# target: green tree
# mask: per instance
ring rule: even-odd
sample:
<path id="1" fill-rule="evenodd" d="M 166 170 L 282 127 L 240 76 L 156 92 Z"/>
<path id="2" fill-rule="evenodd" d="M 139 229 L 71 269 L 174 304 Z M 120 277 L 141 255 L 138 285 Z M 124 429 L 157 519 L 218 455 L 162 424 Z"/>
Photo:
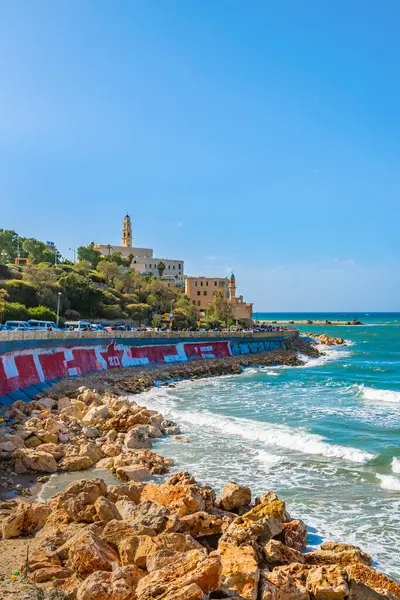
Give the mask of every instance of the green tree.
<path id="1" fill-rule="evenodd" d="M 93 242 L 87 246 L 80 246 L 77 250 L 77 254 L 79 261 L 88 261 L 91 265 L 94 270 L 101 259 L 101 255 L 100 251 L 95 248 L 94 242 Z"/>
<path id="2" fill-rule="evenodd" d="M 11 320 L 17 320 L 26 321 L 28 318 L 28 311 L 26 307 L 22 304 L 17 302 L 11 303 L 13 302 L 6 302 L 5 304 L 3 317 L 4 321 Z"/>
<path id="3" fill-rule="evenodd" d="M 4 319 L 5 312 L 6 308 L 6 304 L 8 297 L 7 291 L 4 289 L 0 289 L 0 321 L 1 323 Z"/>
<path id="4" fill-rule="evenodd" d="M 35 286 L 23 281 L 19 280 L 8 280 L 1 285 L 7 292 L 8 296 L 8 300 L 13 303 L 18 302 L 26 306 L 31 307 L 35 306 L 38 302 L 37 289 Z"/>
<path id="5" fill-rule="evenodd" d="M 71 273 L 59 279 L 59 283 L 63 291 L 63 295 L 69 300 L 70 308 L 77 311 L 83 315 L 93 317 L 100 306 L 102 301 L 102 290 L 95 287 L 89 279 L 75 273 Z"/>
<path id="6" fill-rule="evenodd" d="M 162 317 L 161 315 L 156 313 L 157 314 L 153 314 L 152 321 L 152 325 L 154 328 L 158 328 L 161 327 L 162 323 Z"/>
<path id="7" fill-rule="evenodd" d="M 149 304 L 141 303 L 134 303 L 127 305 L 126 310 L 129 316 L 133 321 L 137 322 L 141 322 L 148 319 L 151 312 L 151 307 Z"/>
<path id="8" fill-rule="evenodd" d="M 77 262 L 74 266 L 74 270 L 78 273 L 82 275 L 87 276 L 92 269 L 92 265 L 90 261 L 84 259 Z"/>
<path id="9" fill-rule="evenodd" d="M 38 287 L 46 286 L 55 283 L 57 280 L 57 269 L 48 263 L 42 263 L 38 265 L 28 264 L 23 269 L 23 279 L 29 283 Z"/>
<path id="10" fill-rule="evenodd" d="M 34 238 L 28 238 L 23 241 L 22 248 L 27 254 L 29 258 L 32 262 L 36 264 L 46 262 L 53 264 L 61 259 L 61 255 L 57 252 L 55 253 L 48 250 L 46 244 Z"/>
<path id="11" fill-rule="evenodd" d="M 44 306 L 39 306 L 34 307 L 28 309 L 28 315 L 29 319 L 32 319 L 46 321 L 56 321 L 57 317 L 56 312 L 55 312 Z"/>
<path id="12" fill-rule="evenodd" d="M 162 276 L 165 270 L 166 266 L 164 262 L 163 261 L 159 261 L 157 265 L 157 269 L 159 274 L 159 277 L 162 278 Z"/>
<path id="13" fill-rule="evenodd" d="M 18 255 L 18 247 L 20 257 L 27 257 L 27 254 L 22 247 L 24 239 L 19 236 L 14 230 L 8 230 L 0 229 L 0 263 L 5 264 L 9 263 L 13 263 L 15 259 Z"/>
<path id="14" fill-rule="evenodd" d="M 106 281 L 107 285 L 112 286 L 114 285 L 115 281 L 120 275 L 121 270 L 119 266 L 115 263 L 107 260 L 102 260 L 98 265 L 97 269 L 100 274 Z"/>

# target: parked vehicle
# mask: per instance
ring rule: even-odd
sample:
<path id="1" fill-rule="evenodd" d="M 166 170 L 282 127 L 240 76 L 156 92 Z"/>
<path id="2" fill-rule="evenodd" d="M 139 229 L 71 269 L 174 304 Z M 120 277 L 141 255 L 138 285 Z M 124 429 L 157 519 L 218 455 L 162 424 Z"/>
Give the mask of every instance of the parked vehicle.
<path id="1" fill-rule="evenodd" d="M 33 328 L 29 326 L 28 322 L 24 321 L 6 321 L 5 326 L 10 330 L 17 331 L 15 330 L 22 331 L 31 331 Z"/>
<path id="2" fill-rule="evenodd" d="M 63 329 L 58 326 L 57 326 L 55 322 L 45 321 L 33 320 L 29 320 L 28 323 L 31 328 L 35 330 L 41 331 L 45 331 L 50 329 L 56 331 L 60 331 Z"/>
<path id="3" fill-rule="evenodd" d="M 0 331 L 9 331 L 10 329 L 5 325 L 0 324 Z"/>
<path id="4" fill-rule="evenodd" d="M 88 331 L 92 329 L 92 325 L 90 322 L 82 321 L 66 321 L 65 324 L 66 328 L 67 328 L 72 331 Z"/>

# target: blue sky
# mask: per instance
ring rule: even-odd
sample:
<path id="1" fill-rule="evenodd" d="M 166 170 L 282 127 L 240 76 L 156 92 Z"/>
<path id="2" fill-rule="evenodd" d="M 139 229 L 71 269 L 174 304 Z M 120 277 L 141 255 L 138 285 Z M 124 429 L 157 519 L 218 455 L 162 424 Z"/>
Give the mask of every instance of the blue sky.
<path id="1" fill-rule="evenodd" d="M 22 235 L 55 241 L 64 254 L 72 256 L 68 249 L 91 241 L 118 244 L 124 212 L 131 214 L 135 245 L 154 248 L 157 256 L 185 259 L 186 273 L 221 276 L 235 270 L 239 290 L 259 310 L 399 310 L 400 286 L 399 202 L 400 192 L 400 81 L 398 74 L 400 55 L 400 6 L 396 1 L 321 0 L 243 1 L 234 0 L 26 1 L 0 2 L 0 227 L 13 228 Z"/>

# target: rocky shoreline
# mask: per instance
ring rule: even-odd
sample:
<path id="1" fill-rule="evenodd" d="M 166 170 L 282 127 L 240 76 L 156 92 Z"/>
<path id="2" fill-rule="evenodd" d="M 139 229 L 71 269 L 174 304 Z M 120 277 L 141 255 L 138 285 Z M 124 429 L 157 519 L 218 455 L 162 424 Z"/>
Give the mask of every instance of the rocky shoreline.
<path id="1" fill-rule="evenodd" d="M 249 488 L 233 482 L 227 483 L 218 498 L 211 486 L 197 482 L 189 473 L 174 473 L 167 477 L 173 462 L 152 452 L 152 440 L 165 435 L 180 436 L 179 425 L 167 420 L 160 413 L 138 406 L 127 394 L 141 393 L 156 384 L 174 385 L 171 380 L 205 377 L 241 372 L 245 366 L 281 364 L 300 365 L 299 352 L 316 357 L 320 352 L 307 342 L 299 340 L 291 348 L 248 357 L 235 357 L 164 366 L 153 369 L 120 369 L 115 372 L 59 382 L 44 397 L 30 403 L 17 402 L 5 411 L 1 441 L 3 477 L 7 483 L 11 469 L 22 477 L 35 473 L 45 478 L 52 473 L 97 468 L 106 469 L 121 481 L 121 485 L 107 485 L 101 478 L 76 480 L 45 503 L 16 498 L 0 502 L 0 597 L 30 600 L 209 600 L 217 597 L 252 600 L 359 600 L 400 599 L 400 585 L 372 568 L 372 558 L 355 546 L 333 542 L 324 542 L 319 550 L 307 552 L 307 526 L 300 520 L 290 516 L 285 505 L 274 492 L 268 491 L 261 497 L 254 498 Z"/>

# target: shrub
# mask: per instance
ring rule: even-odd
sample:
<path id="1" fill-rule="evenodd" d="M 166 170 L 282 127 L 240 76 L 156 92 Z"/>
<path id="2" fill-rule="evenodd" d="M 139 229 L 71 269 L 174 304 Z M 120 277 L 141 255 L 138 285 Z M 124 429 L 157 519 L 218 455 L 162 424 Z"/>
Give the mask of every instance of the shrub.
<path id="1" fill-rule="evenodd" d="M 48 308 L 44 306 L 39 306 L 28 309 L 28 315 L 30 319 L 33 319 L 45 321 L 56 321 L 57 317 L 56 313 Z"/>
<path id="2" fill-rule="evenodd" d="M 0 263 L 0 279 L 9 279 L 12 277 L 10 268 L 9 267 L 5 265 Z"/>
<path id="3" fill-rule="evenodd" d="M 37 288 L 30 284 L 23 281 L 13 279 L 3 283 L 2 287 L 6 290 L 8 294 L 8 298 L 11 303 L 20 303 L 28 307 L 32 307 L 37 305 Z"/>
<path id="4" fill-rule="evenodd" d="M 3 317 L 4 321 L 11 320 L 17 320 L 26 321 L 28 318 L 28 312 L 27 308 L 23 304 L 16 302 L 6 302 L 5 305 L 4 313 Z"/>
<path id="5" fill-rule="evenodd" d="M 126 319 L 128 318 L 128 314 L 124 312 L 118 304 L 114 304 L 116 305 L 103 305 L 100 310 L 101 316 L 102 318 L 114 320 L 112 319 Z"/>

